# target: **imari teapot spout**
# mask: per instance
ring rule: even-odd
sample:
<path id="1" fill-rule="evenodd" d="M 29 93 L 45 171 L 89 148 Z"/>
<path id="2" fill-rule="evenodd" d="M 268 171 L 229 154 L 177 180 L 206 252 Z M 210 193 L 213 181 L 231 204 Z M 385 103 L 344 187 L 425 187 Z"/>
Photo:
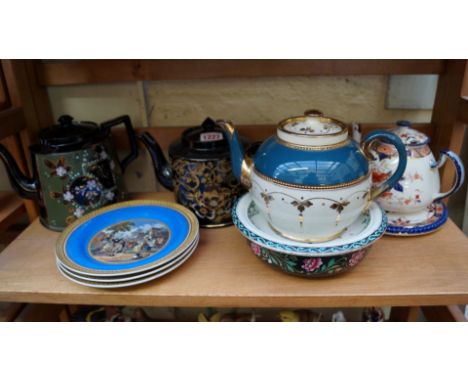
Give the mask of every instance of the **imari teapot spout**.
<path id="1" fill-rule="evenodd" d="M 256 205 L 264 215 L 273 230 L 286 238 L 303 242 L 320 242 L 334 239 L 347 229 L 369 205 L 370 201 L 374 199 L 394 185 L 404 172 L 406 165 L 406 155 L 405 146 L 395 134 L 387 131 L 374 131 L 367 135 L 361 145 L 350 139 L 347 125 L 340 121 L 326 116 L 315 110 L 309 110 L 304 115 L 285 119 L 278 124 L 276 134 L 263 142 L 252 160 L 246 158 L 236 130 L 230 122 L 218 121 L 227 132 L 234 174 L 249 190 Z M 377 139 L 393 146 L 398 154 L 399 161 L 396 170 L 380 185 L 373 185 L 368 161 L 374 158 L 369 153 L 370 144 Z"/>

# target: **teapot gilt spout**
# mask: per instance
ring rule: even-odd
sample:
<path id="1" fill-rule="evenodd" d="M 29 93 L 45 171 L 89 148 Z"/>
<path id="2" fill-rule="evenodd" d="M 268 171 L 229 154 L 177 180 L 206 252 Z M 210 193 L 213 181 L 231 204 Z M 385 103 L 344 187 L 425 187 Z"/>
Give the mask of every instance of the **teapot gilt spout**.
<path id="1" fill-rule="evenodd" d="M 304 242 L 321 242 L 334 239 L 346 230 L 366 209 L 371 201 L 395 184 L 404 172 L 406 165 L 406 156 L 405 147 L 397 136 L 387 131 L 373 131 L 365 137 L 361 145 L 350 139 L 347 125 L 340 121 L 326 116 L 316 110 L 308 110 L 304 115 L 285 119 L 278 124 L 276 134 L 263 142 L 252 160 L 246 159 L 236 130 L 229 121 L 217 121 L 227 132 L 234 174 L 249 190 L 255 203 L 275 232 L 289 239 Z M 394 146 L 399 156 L 399 163 L 392 175 L 381 184 L 373 184 L 368 162 L 374 159 L 370 151 L 371 143 L 378 139 Z"/>

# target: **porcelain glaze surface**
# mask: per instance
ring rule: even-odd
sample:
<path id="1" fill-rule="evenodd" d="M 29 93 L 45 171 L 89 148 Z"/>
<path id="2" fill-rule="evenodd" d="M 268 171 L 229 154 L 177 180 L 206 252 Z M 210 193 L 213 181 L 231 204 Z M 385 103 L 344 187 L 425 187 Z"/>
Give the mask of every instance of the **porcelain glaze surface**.
<path id="1" fill-rule="evenodd" d="M 60 236 L 56 245 L 56 254 L 58 259 L 63 265 L 77 273 L 88 275 L 113 276 L 131 274 L 153 268 L 169 261 L 178 256 L 192 244 L 198 235 L 198 221 L 192 212 L 178 204 L 152 201 L 134 201 L 116 204 L 91 213 L 69 226 Z"/>
<path id="2" fill-rule="evenodd" d="M 40 155 L 36 155 L 36 160 L 41 187 L 41 203 L 46 211 L 42 215 L 43 224 L 55 230 L 61 230 L 74 221 L 89 212 L 106 205 L 123 200 L 126 196 L 122 173 L 112 146 L 105 144 L 98 144 L 86 149 L 67 153 Z"/>
<path id="3" fill-rule="evenodd" d="M 463 182 L 464 178 L 463 164 L 456 154 L 448 150 L 441 150 L 441 159 L 437 162 L 428 145 L 424 143 L 430 140 L 422 133 L 404 126 L 396 129 L 396 134 L 402 137 L 407 144 L 406 148 L 408 161 L 406 169 L 400 180 L 389 190 L 381 194 L 377 201 L 388 213 L 394 220 L 398 217 L 413 224 L 426 221 L 434 211 L 429 208 L 433 202 L 446 197 L 457 191 Z M 393 146 L 382 143 L 372 152 L 380 160 L 372 163 L 372 176 L 374 182 L 385 181 L 398 165 L 398 157 Z M 456 177 L 455 182 L 450 191 L 444 193 L 440 193 L 440 183 L 439 168 L 445 164 L 447 158 L 453 162 L 456 170 Z"/>
<path id="4" fill-rule="evenodd" d="M 261 145 L 252 161 L 245 157 L 236 130 L 229 122 L 219 121 L 227 133 L 230 148 L 234 175 L 249 189 L 253 199 L 273 230 L 286 238 L 305 243 L 331 241 L 349 227 L 369 205 L 370 201 L 397 182 L 406 167 L 406 154 L 405 147 L 398 136 L 387 131 L 374 131 L 367 135 L 360 146 L 348 137 L 348 128 L 344 123 L 322 115 L 316 111 L 309 111 L 303 116 L 293 117 L 279 123 L 276 136 L 269 138 Z M 392 145 L 400 158 L 396 169 L 381 184 L 373 185 L 369 170 L 370 147 L 377 139 Z"/>
<path id="5" fill-rule="evenodd" d="M 174 190 L 178 202 L 192 210 L 198 218 L 202 227 L 219 226 L 231 224 L 231 210 L 233 202 L 237 196 L 241 194 L 242 189 L 240 184 L 237 179 L 233 176 L 229 158 L 220 159 L 211 161 L 206 160 L 202 161 L 198 161 L 188 160 L 184 158 L 179 158 L 172 161 L 172 167 Z"/>
<path id="6" fill-rule="evenodd" d="M 194 243 L 184 252 L 177 257 L 155 268 L 125 276 L 108 277 L 85 275 L 75 272 L 62 263 L 57 259 L 57 267 L 62 271 L 77 280 L 84 281 L 88 281 L 101 284 L 113 284 L 123 282 L 127 283 L 133 280 L 140 280 L 157 274 L 160 275 L 164 271 L 169 271 L 175 268 L 173 267 L 182 260 L 190 256 L 195 250 L 198 244 L 199 237 L 197 237 Z"/>
<path id="7" fill-rule="evenodd" d="M 386 234 L 401 236 L 417 236 L 431 233 L 436 231 L 444 225 L 448 218 L 448 212 L 447 208 L 443 202 L 437 201 L 428 206 L 425 211 L 426 217 L 422 220 L 418 217 L 417 221 L 413 217 L 406 214 L 402 214 L 388 213 L 389 224 L 387 228 Z"/>
<path id="8" fill-rule="evenodd" d="M 264 262 L 272 267 L 291 275 L 312 278 L 328 277 L 337 275 L 345 272 L 357 266 L 364 258 L 368 253 L 371 247 L 364 248 L 344 254 L 324 257 L 320 256 L 306 257 L 289 254 L 262 247 L 255 243 L 249 241 L 250 248 L 255 255 Z"/>
<path id="9" fill-rule="evenodd" d="M 301 241 L 307 241 L 308 236 L 314 239 L 310 241 L 326 241 L 332 239 L 354 222 L 359 215 L 368 207 L 370 200 L 370 194 L 371 180 L 370 176 L 353 186 L 337 189 L 326 190 L 296 189 L 289 186 L 272 183 L 257 175 L 255 171 L 252 175 L 252 185 L 250 192 L 253 200 L 275 230 L 280 234 L 291 239 L 297 239 Z"/>
<path id="10" fill-rule="evenodd" d="M 195 248 L 193 248 L 185 254 L 177 258 L 169 267 L 148 272 L 140 277 L 124 281 L 113 280 L 104 282 L 100 280 L 87 280 L 82 277 L 79 277 L 62 266 L 58 264 L 57 267 L 60 273 L 69 280 L 80 285 L 95 288 L 119 288 L 128 287 L 148 282 L 164 276 L 178 268 L 188 260 L 195 250 Z"/>
<path id="11" fill-rule="evenodd" d="M 256 170 L 265 175 L 280 181 L 298 185 L 320 186 L 333 185 L 350 182 L 367 174 L 369 170 L 368 162 L 359 147 L 355 142 L 348 140 L 344 146 L 335 149 L 311 151 L 295 149 L 284 145 L 279 142 L 276 137 L 270 137 L 261 145 L 256 154 L 254 160 Z"/>
<path id="12" fill-rule="evenodd" d="M 284 253 L 293 254 L 297 256 L 306 256 L 315 255 L 328 256 L 345 253 L 367 247 L 372 244 L 382 236 L 387 226 L 387 219 L 381 208 L 375 202 L 371 203 L 368 212 L 364 213 L 344 232 L 340 236 L 333 240 L 325 243 L 297 243 L 293 240 L 289 240 L 279 235 L 271 229 L 267 221 L 256 205 L 248 193 L 238 200 L 233 209 L 233 220 L 235 225 L 246 238 L 265 248 Z"/>

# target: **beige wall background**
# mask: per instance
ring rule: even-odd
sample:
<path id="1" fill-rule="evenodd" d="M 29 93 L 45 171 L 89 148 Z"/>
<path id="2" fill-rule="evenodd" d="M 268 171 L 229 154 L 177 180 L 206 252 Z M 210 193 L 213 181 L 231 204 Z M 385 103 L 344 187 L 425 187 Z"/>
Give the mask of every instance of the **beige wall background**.
<path id="1" fill-rule="evenodd" d="M 77 120 L 89 120 L 99 123 L 123 114 L 129 114 L 135 127 L 144 126 L 192 126 L 201 123 L 206 117 L 230 119 L 237 124 L 256 124 L 275 123 L 289 116 L 301 114 L 307 109 L 314 108 L 346 122 L 392 123 L 399 119 L 406 119 L 416 122 L 430 122 L 432 110 L 387 109 L 385 105 L 389 83 L 389 76 L 317 76 L 315 77 L 288 77 L 245 79 L 194 80 L 188 81 L 152 81 L 111 84 L 53 87 L 48 88 L 54 119 L 63 114 L 70 114 Z M 139 158 L 129 166 L 125 175 L 128 191 L 151 191 L 161 189 L 155 179 L 152 164 L 146 152 L 142 152 Z M 467 196 L 466 187 L 452 198 L 450 207 L 451 217 L 461 226 L 464 217 L 467 222 L 465 230 L 468 234 L 468 215 L 464 216 L 464 207 Z M 11 190 L 4 168 L 0 165 L 0 190 Z M 468 160 L 468 148 L 464 148 L 463 159 Z"/>
<path id="2" fill-rule="evenodd" d="M 389 110 L 385 108 L 385 101 L 389 80 L 388 76 L 323 77 L 284 77 L 251 79 L 132 82 L 114 84 L 50 87 L 48 91 L 55 120 L 62 114 L 69 114 L 78 120 L 87 120 L 99 122 L 124 114 L 129 114 L 135 126 L 189 126 L 201 123 L 206 117 L 230 119 L 238 124 L 250 124 L 275 123 L 289 116 L 301 114 L 307 109 L 313 108 L 321 110 L 326 114 L 347 122 L 393 122 L 399 119 L 407 119 L 417 122 L 430 122 L 431 110 Z M 127 185 L 130 191 L 147 191 L 156 190 L 157 186 L 148 155 L 143 152 L 139 159 L 130 166 L 126 174 Z M 10 189 L 3 166 L 0 166 L 0 190 Z"/>
<path id="3" fill-rule="evenodd" d="M 300 114 L 306 109 L 315 108 L 344 121 L 377 122 L 392 122 L 398 119 L 405 118 L 418 122 L 426 122 L 430 120 L 431 110 L 385 110 L 385 101 L 388 84 L 388 76 L 357 76 L 353 77 L 283 77 L 263 79 L 168 81 L 135 82 L 122 84 L 51 87 L 49 91 L 53 112 L 56 117 L 64 113 L 69 113 L 80 119 L 89 119 L 99 122 L 122 113 L 129 113 L 135 125 L 168 126 L 176 126 L 193 125 L 199 123 L 207 116 L 215 118 L 228 118 L 239 124 L 274 123 L 288 116 Z"/>

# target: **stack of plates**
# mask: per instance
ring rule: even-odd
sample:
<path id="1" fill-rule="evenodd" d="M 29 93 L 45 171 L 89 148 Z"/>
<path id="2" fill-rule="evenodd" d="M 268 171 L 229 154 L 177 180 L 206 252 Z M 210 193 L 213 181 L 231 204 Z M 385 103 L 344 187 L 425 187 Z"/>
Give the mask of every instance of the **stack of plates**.
<path id="1" fill-rule="evenodd" d="M 56 245 L 56 258 L 58 270 L 69 280 L 82 285 L 99 288 L 108 288 L 125 287 L 143 283 L 165 275 L 182 265 L 196 249 L 199 238 L 199 224 L 194 214 L 186 208 L 176 203 L 157 201 L 134 201 L 114 204 L 88 214 L 71 225 L 61 234 Z"/>
<path id="2" fill-rule="evenodd" d="M 371 247 L 384 233 L 387 226 L 387 217 L 377 203 L 372 202 L 367 210 L 344 232 L 334 240 L 320 243 L 303 243 L 294 241 L 281 236 L 272 229 L 263 214 L 260 212 L 249 194 L 245 194 L 235 205 L 232 212 L 234 224 L 247 239 L 254 254 L 269 265 L 290 274 L 308 277 L 320 277 L 336 275 L 352 268 L 361 262 Z"/>

